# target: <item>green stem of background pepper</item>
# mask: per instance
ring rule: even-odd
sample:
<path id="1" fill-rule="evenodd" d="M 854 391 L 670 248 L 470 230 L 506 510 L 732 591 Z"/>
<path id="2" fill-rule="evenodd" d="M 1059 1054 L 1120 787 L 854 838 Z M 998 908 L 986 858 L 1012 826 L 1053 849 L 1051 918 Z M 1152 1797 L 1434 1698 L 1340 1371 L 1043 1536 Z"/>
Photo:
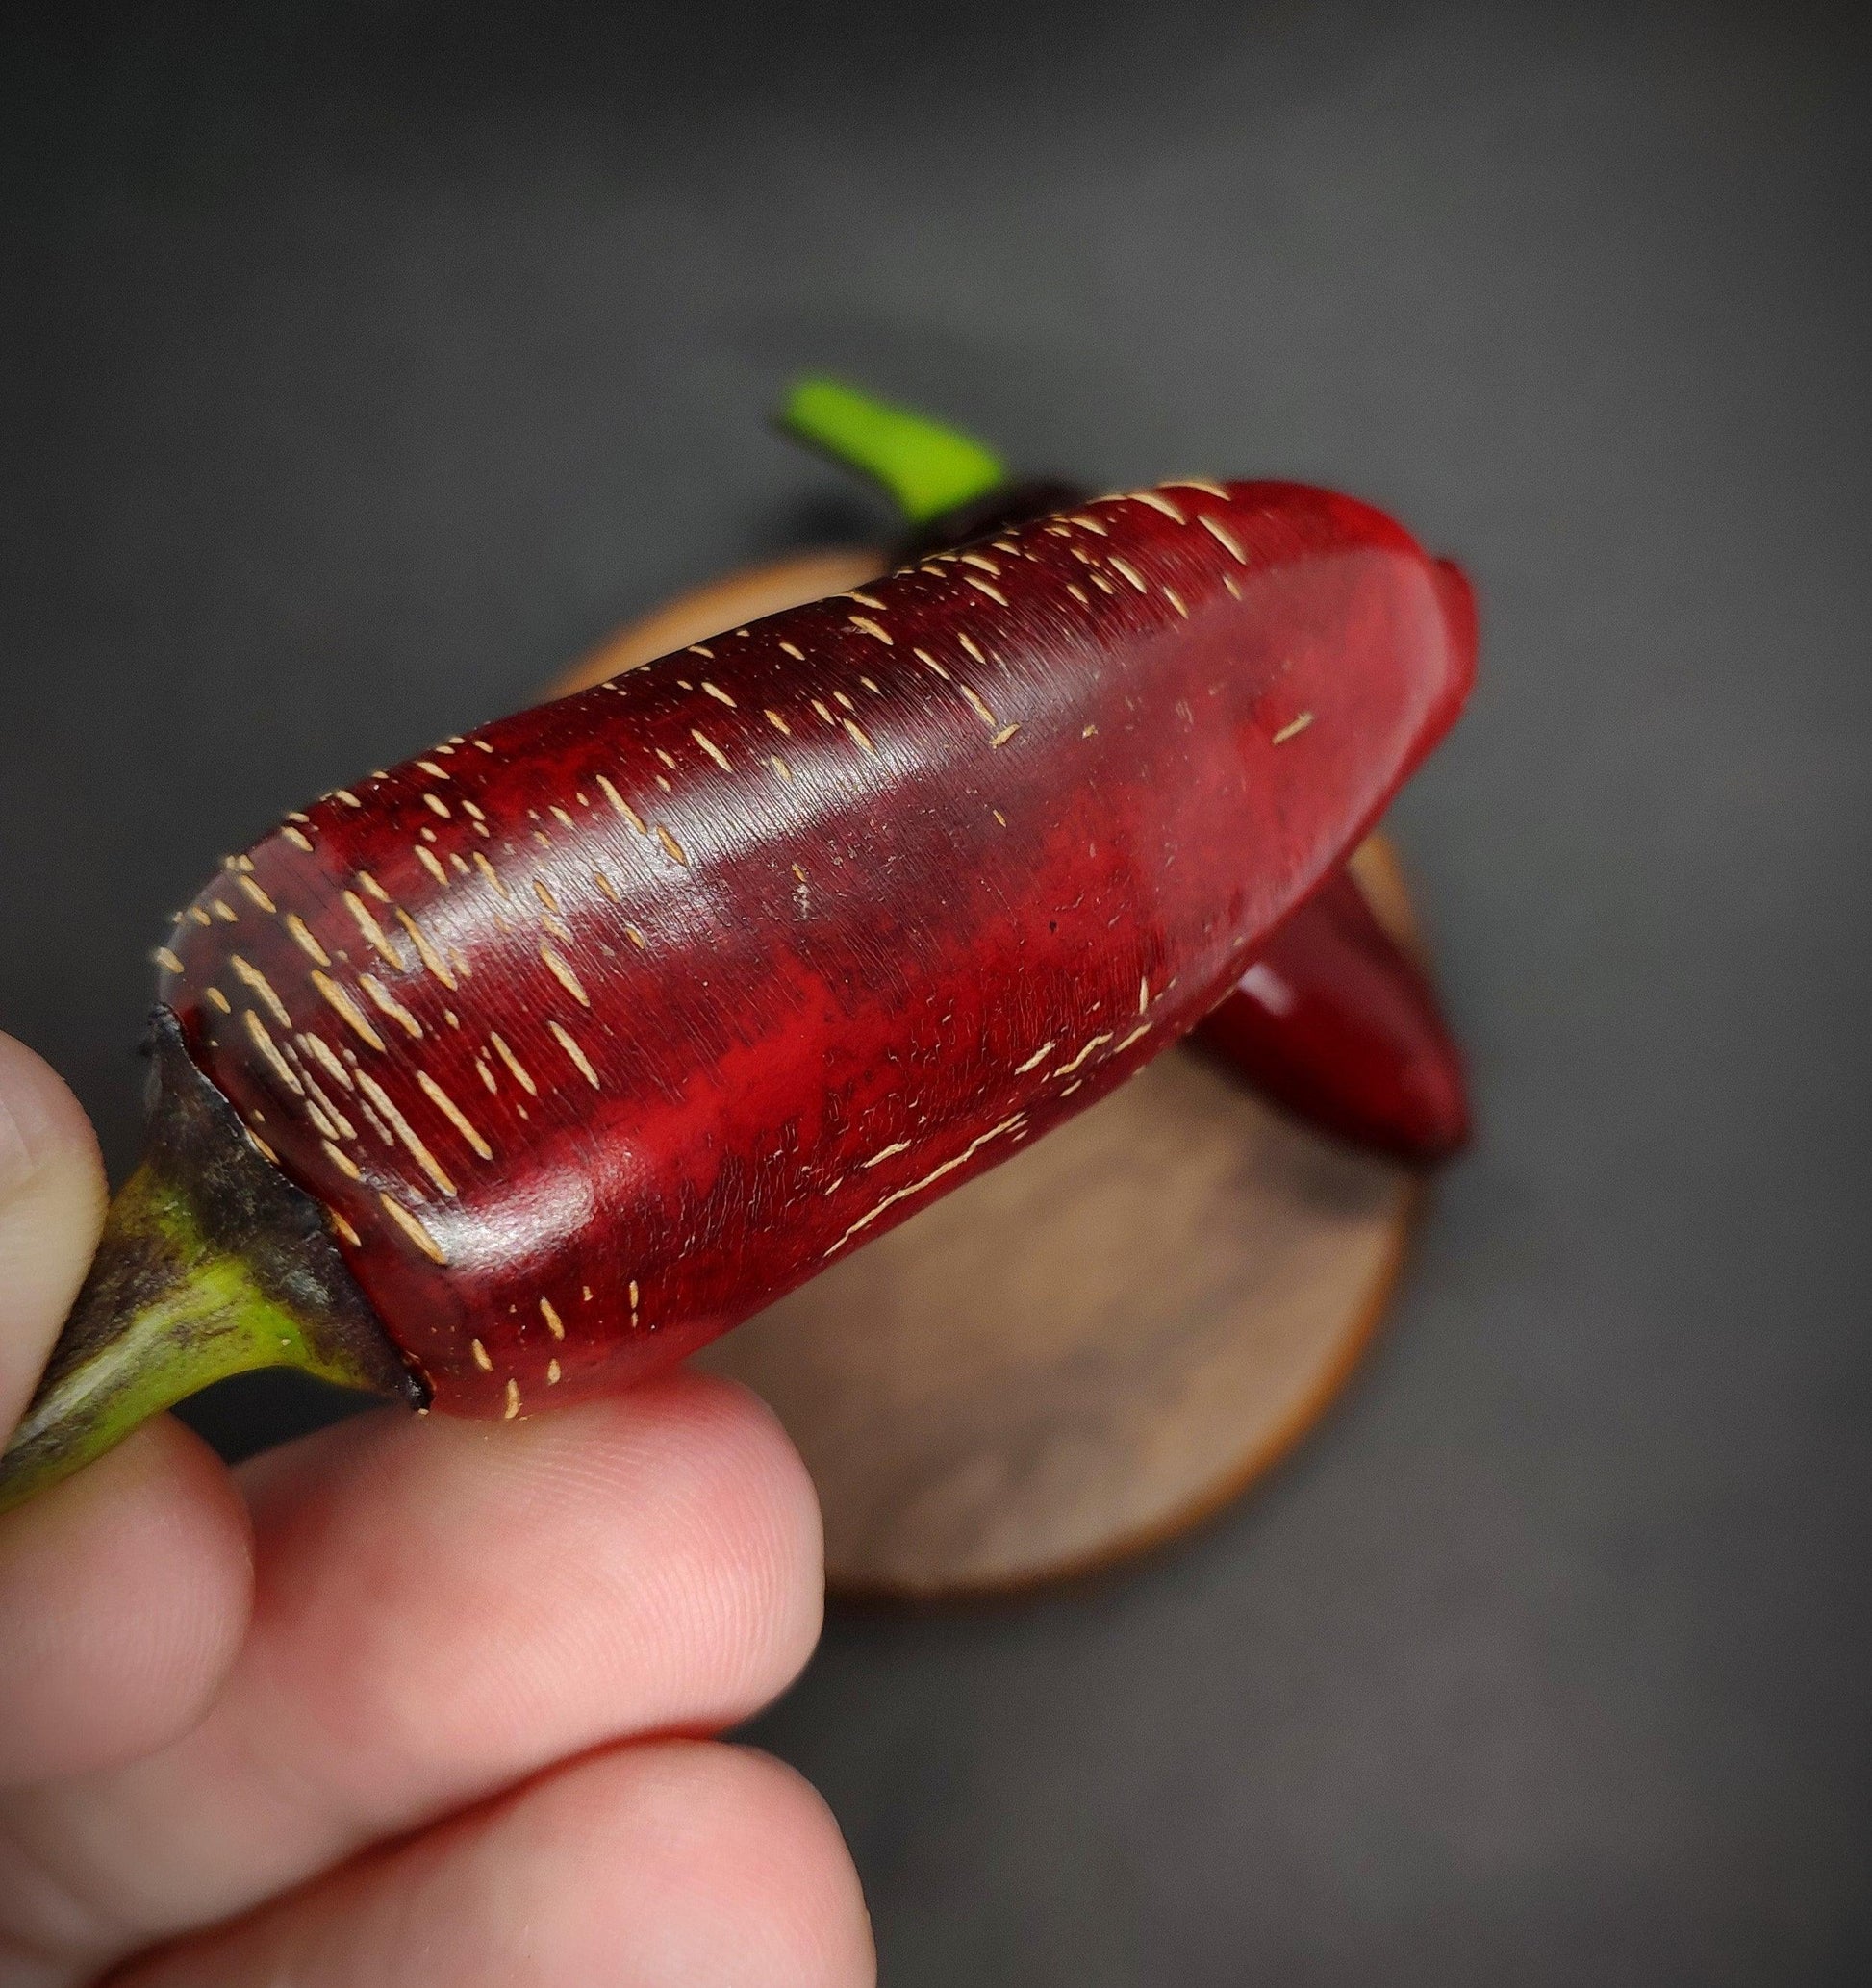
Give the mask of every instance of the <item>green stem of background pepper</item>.
<path id="1" fill-rule="evenodd" d="M 956 430 L 875 398 L 829 378 L 815 376 L 797 381 L 789 390 L 777 415 L 778 424 L 795 438 L 847 468 L 868 476 L 883 488 L 912 527 L 923 526 L 1001 488 L 1008 480 L 1004 463 L 985 445 Z"/>

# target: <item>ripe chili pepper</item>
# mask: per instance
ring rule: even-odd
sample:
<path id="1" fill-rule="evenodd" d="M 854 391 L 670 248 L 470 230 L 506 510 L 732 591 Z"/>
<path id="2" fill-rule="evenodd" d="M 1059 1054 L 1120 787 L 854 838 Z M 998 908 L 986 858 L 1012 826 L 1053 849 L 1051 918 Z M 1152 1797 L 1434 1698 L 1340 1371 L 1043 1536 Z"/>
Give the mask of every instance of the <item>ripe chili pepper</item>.
<path id="1" fill-rule="evenodd" d="M 1336 1137 L 1422 1166 L 1458 1152 L 1468 1138 L 1469 1116 L 1462 1060 L 1429 981 L 1417 961 L 1379 925 L 1355 881 L 1340 870 L 1292 912 L 1259 951 L 1236 985 L 1193 1033 L 1197 1040 L 1281 1107 Z M 829 458 L 878 481 L 903 514 L 908 528 L 894 556 L 906 565 L 935 550 L 988 541 L 1014 525 L 1084 501 L 1084 491 L 1056 478 L 1012 478 L 999 456 L 974 440 L 831 380 L 815 378 L 797 383 L 780 410 L 780 426 Z M 1457 566 L 1438 560 L 1435 572 L 1452 626 L 1473 656 L 1477 638 L 1474 594 Z"/>
<path id="2" fill-rule="evenodd" d="M 1341 868 L 1276 931 L 1227 995 L 1196 1029 L 1193 1039 L 1245 1075 L 1262 1094 L 1304 1120 L 1356 1144 L 1422 1165 L 1460 1150 L 1470 1129 L 1461 1062 L 1427 982 L 1408 956 L 1379 922 L 1358 884 Z"/>
<path id="3" fill-rule="evenodd" d="M 148 1156 L 115 1202 L 96 1267 L 0 1473 L 0 1499 L 13 1500 L 112 1444 L 138 1419 L 223 1372 L 287 1361 L 458 1413 L 508 1416 L 618 1386 L 664 1367 L 1105 1094 L 1206 1014 L 1272 930 L 1344 855 L 1456 716 L 1474 662 L 1430 562 L 1398 524 L 1357 501 L 1292 484 L 1186 481 L 1086 505 L 670 656 L 584 693 L 520 713 L 293 813 L 197 895 L 161 953 L 158 1084 Z"/>

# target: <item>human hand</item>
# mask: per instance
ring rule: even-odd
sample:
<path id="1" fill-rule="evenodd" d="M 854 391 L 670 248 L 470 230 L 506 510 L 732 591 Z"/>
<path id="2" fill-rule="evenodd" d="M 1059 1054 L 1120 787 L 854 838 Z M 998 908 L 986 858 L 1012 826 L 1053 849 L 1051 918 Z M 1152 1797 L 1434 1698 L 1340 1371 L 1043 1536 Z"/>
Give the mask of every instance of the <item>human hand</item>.
<path id="1" fill-rule="evenodd" d="M 120 1966 L 119 1988 L 623 1988 L 623 1984 L 851 1988 L 874 1978 L 870 1933 L 854 1872 L 825 1805 L 789 1768 L 708 1737 L 757 1710 L 796 1675 L 818 1637 L 822 1601 L 820 1518 L 808 1479 L 776 1422 L 751 1395 L 681 1372 L 623 1397 L 505 1425 L 368 1414 L 228 1472 L 182 1423 L 161 1417 L 78 1476 L 0 1519 L 0 1988 L 67 1988 Z M 96 1243 L 105 1192 L 93 1135 L 72 1095 L 33 1052 L 0 1034 L 0 1430 L 16 1421 Z"/>

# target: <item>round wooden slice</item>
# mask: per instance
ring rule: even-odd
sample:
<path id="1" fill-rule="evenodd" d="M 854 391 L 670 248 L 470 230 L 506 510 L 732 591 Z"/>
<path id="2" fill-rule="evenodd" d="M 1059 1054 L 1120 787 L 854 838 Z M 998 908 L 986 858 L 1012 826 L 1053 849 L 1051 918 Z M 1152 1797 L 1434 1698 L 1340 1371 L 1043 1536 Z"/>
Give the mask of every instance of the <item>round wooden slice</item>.
<path id="1" fill-rule="evenodd" d="M 1240 1493 L 1303 1435 L 1347 1379 L 1380 1317 L 1402 1264 L 1418 1184 L 1405 1167 L 1340 1145 L 1282 1116 L 1196 1046 L 1164 1054 L 1112 1096 L 816 1278 L 697 1356 L 697 1364 L 744 1381 L 772 1403 L 806 1460 L 825 1511 L 827 1579 L 836 1590 L 932 1600 L 1008 1590 L 1093 1569 L 1176 1534 Z M 554 688 L 564 692 L 743 621 L 873 577 L 877 555 L 852 548 L 766 566 L 689 595 L 613 638 Z M 1351 866 L 1382 922 L 1412 939 L 1409 903 L 1393 851 L 1375 837 Z"/>

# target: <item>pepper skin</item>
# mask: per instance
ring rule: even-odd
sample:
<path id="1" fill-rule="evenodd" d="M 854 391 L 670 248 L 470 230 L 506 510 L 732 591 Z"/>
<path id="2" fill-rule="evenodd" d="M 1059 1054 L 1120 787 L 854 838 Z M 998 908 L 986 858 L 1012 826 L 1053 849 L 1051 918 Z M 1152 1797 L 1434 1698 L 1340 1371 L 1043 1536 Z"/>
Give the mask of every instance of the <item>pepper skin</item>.
<path id="1" fill-rule="evenodd" d="M 1419 964 L 1379 925 L 1357 884 L 1341 868 L 1288 916 L 1222 1001 L 1194 1030 L 1193 1038 L 1277 1105 L 1332 1137 L 1425 1168 L 1459 1153 L 1469 1139 L 1470 1120 L 1464 1066 L 1433 988 Z M 1037 481 L 1009 485 L 961 511 L 944 514 L 902 549 L 913 551 L 918 542 L 973 543 L 1032 516 L 1045 500 L 1077 499 L 1067 485 Z M 1434 569 L 1452 631 L 1473 673 L 1478 646 L 1478 619 L 1473 589 L 1455 563 L 1439 558 Z"/>
<path id="2" fill-rule="evenodd" d="M 1362 888 L 1341 889 L 1338 871 L 1285 920 L 1236 986 L 1190 1038 L 1284 1109 L 1330 1136 L 1425 1167 L 1448 1158 L 1466 1143 L 1468 1115 L 1462 1062 L 1424 967 L 1371 915 Z M 670 642 L 716 635 L 740 611 L 756 615 L 782 611 L 842 586 L 869 587 L 884 568 L 881 556 L 850 546 L 753 568 L 679 597 L 651 618 L 616 634 L 569 670 L 553 694 L 566 695 L 658 657 Z"/>
<path id="3" fill-rule="evenodd" d="M 1464 1067 L 1433 989 L 1420 965 L 1380 927 L 1357 885 L 1341 870 L 1289 916 L 1232 990 L 1194 1032 L 1195 1039 L 1272 1101 L 1332 1137 L 1421 1166 L 1433 1166 L 1461 1150 L 1470 1125 Z M 914 526 L 896 547 L 899 564 L 940 548 L 960 549 L 1043 514 L 1083 501 L 1084 491 L 1054 478 L 1004 479 L 992 488 Z M 1439 559 L 1435 568 L 1453 631 L 1467 649 L 1472 673 L 1479 641 L 1474 591 L 1457 565 Z M 919 433 L 943 433 L 926 422 L 915 420 Z"/>

